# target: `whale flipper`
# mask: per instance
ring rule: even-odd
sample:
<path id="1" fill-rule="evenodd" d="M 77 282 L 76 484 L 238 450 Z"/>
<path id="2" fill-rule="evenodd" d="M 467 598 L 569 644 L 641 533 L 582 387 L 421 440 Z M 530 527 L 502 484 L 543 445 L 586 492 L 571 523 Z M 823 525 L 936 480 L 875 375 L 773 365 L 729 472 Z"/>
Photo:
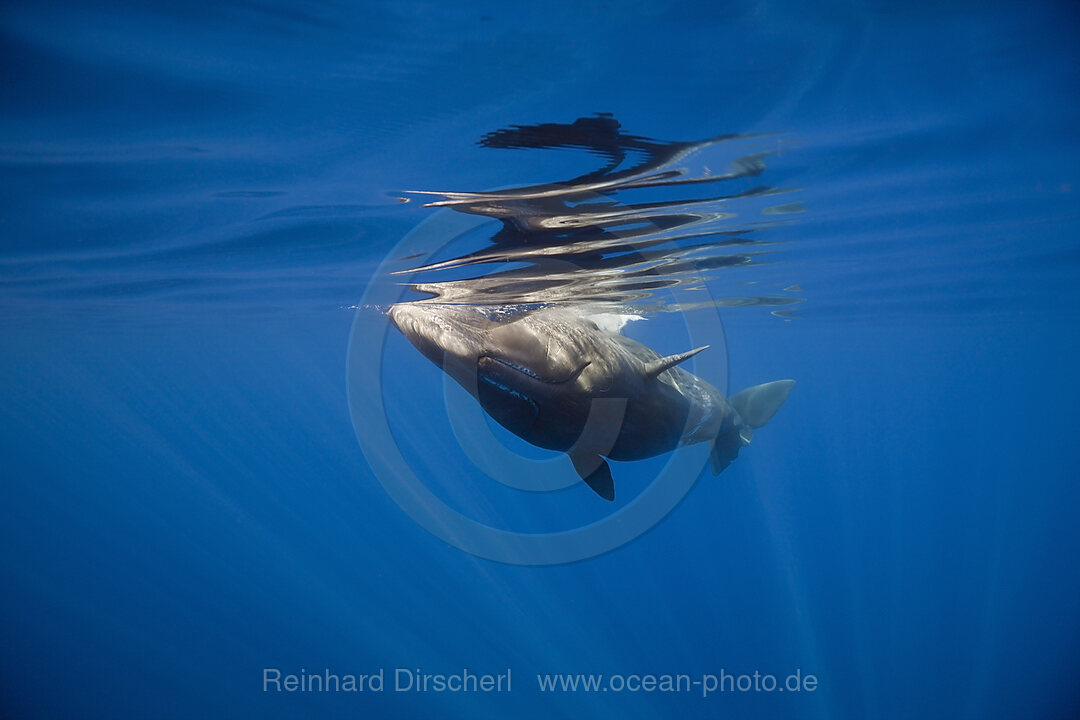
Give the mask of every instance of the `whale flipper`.
<path id="1" fill-rule="evenodd" d="M 752 428 L 759 428 L 765 425 L 773 416 L 784 402 L 795 384 L 795 380 L 785 379 L 771 382 L 747 388 L 730 398 L 729 402 L 742 419 L 744 423 Z"/>
<path id="2" fill-rule="evenodd" d="M 615 497 L 613 478 L 607 461 L 598 455 L 572 455 L 571 459 L 577 472 L 588 486 L 601 497 L 609 501 L 613 501 Z"/>

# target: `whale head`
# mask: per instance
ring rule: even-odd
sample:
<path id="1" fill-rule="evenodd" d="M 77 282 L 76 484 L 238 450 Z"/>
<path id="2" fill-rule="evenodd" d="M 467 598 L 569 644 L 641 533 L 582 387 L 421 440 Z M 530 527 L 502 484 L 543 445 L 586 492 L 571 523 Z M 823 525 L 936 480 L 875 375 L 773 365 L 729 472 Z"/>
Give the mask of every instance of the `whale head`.
<path id="1" fill-rule="evenodd" d="M 400 304 L 392 307 L 388 314 L 391 321 L 422 354 L 468 388 L 476 382 L 476 376 L 542 392 L 545 386 L 563 385 L 580 377 L 585 368 L 600 360 L 595 339 L 596 324 L 577 318 L 571 323 L 558 312 L 532 316 L 524 323 L 525 314 L 497 319 L 474 307 L 444 305 Z"/>
<path id="2" fill-rule="evenodd" d="M 426 357 L 456 377 L 454 370 L 461 370 L 470 366 L 475 373 L 476 361 L 481 356 L 484 343 L 484 334 L 497 324 L 485 315 L 471 308 L 442 305 L 428 305 L 404 303 L 395 305 L 386 313 L 392 323 L 412 345 Z"/>

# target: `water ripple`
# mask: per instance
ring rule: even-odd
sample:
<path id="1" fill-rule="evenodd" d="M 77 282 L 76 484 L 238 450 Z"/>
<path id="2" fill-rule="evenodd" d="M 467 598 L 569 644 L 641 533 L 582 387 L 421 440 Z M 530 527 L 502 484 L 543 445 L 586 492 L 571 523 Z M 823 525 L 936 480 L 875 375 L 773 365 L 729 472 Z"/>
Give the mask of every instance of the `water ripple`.
<path id="1" fill-rule="evenodd" d="M 766 263 L 774 250 L 766 230 L 791 221 L 782 217 L 801 211 L 798 201 L 780 202 L 774 197 L 798 191 L 761 183 L 769 154 L 761 145 L 776 139 L 758 135 L 724 135 L 693 142 L 661 141 L 624 133 L 615 118 L 602 114 L 570 123 L 515 126 L 487 134 L 479 143 L 484 147 L 515 150 L 582 149 L 605 162 L 600 168 L 566 181 L 480 192 L 415 190 L 408 194 L 426 200 L 425 207 L 442 208 L 498 220 L 483 246 L 453 257 L 403 269 L 393 274 L 410 277 L 410 288 L 426 296 L 420 301 L 477 305 L 608 303 L 643 311 L 686 310 L 686 303 L 673 303 L 667 289 L 700 290 L 731 268 Z M 721 306 L 787 306 L 802 301 L 795 296 L 723 297 L 698 304 Z M 724 170 L 716 173 L 697 159 L 706 152 L 727 162 Z"/>

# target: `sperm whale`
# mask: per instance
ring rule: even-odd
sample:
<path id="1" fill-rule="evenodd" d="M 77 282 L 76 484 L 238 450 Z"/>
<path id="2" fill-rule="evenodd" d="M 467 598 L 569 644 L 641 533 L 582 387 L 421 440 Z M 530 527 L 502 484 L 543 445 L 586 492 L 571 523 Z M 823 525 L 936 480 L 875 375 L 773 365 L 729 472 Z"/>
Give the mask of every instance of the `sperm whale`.
<path id="1" fill-rule="evenodd" d="M 583 481 L 605 500 L 615 500 L 614 481 L 607 460 L 630 461 L 656 456 L 687 444 L 711 442 L 710 467 L 718 475 L 750 441 L 754 430 L 768 422 L 787 398 L 796 382 L 787 378 L 751 387 L 729 398 L 706 381 L 678 366 L 708 346 L 665 357 L 639 342 L 597 324 L 587 314 L 567 307 L 547 306 L 497 318 L 475 306 L 400 303 L 388 310 L 390 320 L 415 348 L 470 392 L 493 419 L 521 438 L 537 446 L 566 453 Z"/>

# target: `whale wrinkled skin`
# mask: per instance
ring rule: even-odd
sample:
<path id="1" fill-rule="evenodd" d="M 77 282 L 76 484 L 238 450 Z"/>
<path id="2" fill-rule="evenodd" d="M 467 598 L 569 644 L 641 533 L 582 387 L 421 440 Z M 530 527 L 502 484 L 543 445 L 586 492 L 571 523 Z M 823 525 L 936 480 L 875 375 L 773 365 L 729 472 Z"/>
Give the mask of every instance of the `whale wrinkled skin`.
<path id="1" fill-rule="evenodd" d="M 567 453 L 582 479 L 602 498 L 614 500 L 614 484 L 607 460 L 633 461 L 665 453 L 684 445 L 711 441 L 710 464 L 715 475 L 724 469 L 750 441 L 752 429 L 764 425 L 784 402 L 795 381 L 781 380 L 750 388 L 728 399 L 709 383 L 676 365 L 706 348 L 666 357 L 639 342 L 599 326 L 588 315 L 570 308 L 548 306 L 518 313 L 495 315 L 473 306 L 403 303 L 389 309 L 389 318 L 418 351 L 446 372 L 479 401 L 484 410 L 508 430 L 536 446 Z"/>

